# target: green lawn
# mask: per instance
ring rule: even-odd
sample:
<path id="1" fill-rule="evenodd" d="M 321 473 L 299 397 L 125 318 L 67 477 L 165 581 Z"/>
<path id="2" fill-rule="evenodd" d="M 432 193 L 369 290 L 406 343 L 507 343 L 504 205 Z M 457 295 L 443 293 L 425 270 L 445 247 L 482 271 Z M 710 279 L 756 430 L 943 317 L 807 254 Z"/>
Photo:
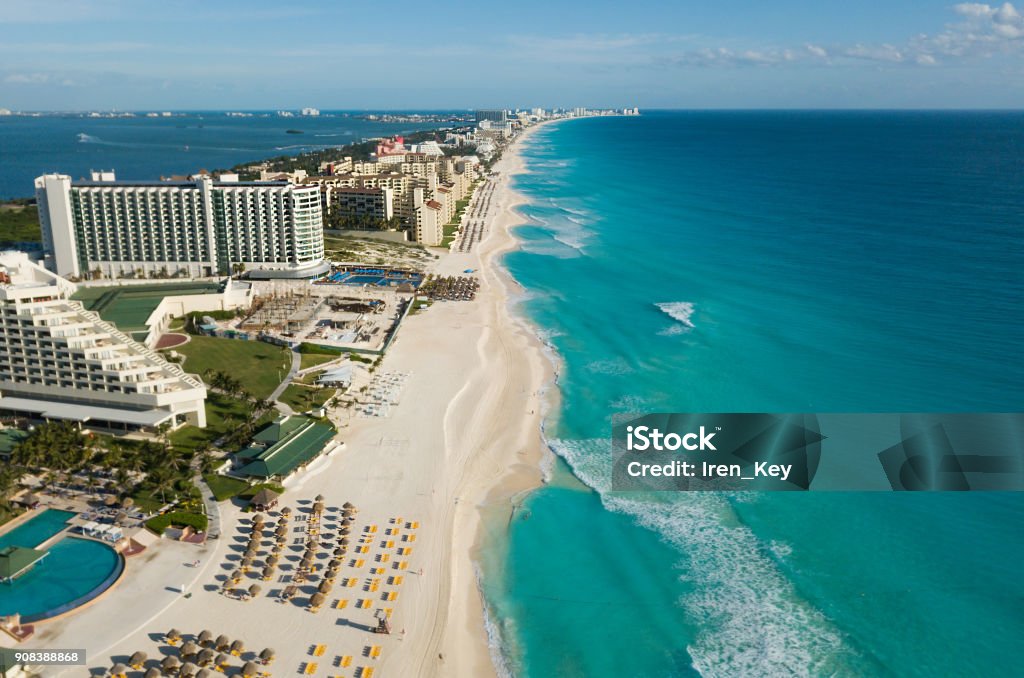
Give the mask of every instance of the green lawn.
<path id="1" fill-rule="evenodd" d="M 213 493 L 217 501 L 224 501 L 233 497 L 245 491 L 249 488 L 249 484 L 241 480 L 217 474 L 209 474 L 204 476 L 205 481 Z"/>
<path id="2" fill-rule="evenodd" d="M 175 348 L 178 353 L 187 356 L 183 367 L 187 372 L 202 375 L 208 371 L 223 371 L 240 381 L 244 389 L 255 398 L 265 398 L 269 396 L 285 376 L 290 368 L 291 363 L 289 350 L 263 342 L 199 336 L 193 336 L 189 343 Z"/>
<path id="3" fill-rule="evenodd" d="M 338 355 L 315 354 L 309 353 L 305 353 L 301 355 L 300 369 L 306 369 L 337 359 Z"/>
<path id="4" fill-rule="evenodd" d="M 204 445 L 209 445 L 248 419 L 251 406 L 248 402 L 222 394 L 209 391 L 206 402 L 207 427 L 202 429 L 190 425 L 182 427 L 169 435 L 169 441 L 176 450 L 183 451 L 193 451 Z M 276 412 L 272 410 L 260 419 L 258 426 L 268 422 L 275 416 Z"/>
<path id="5" fill-rule="evenodd" d="M 314 388 L 292 384 L 285 389 L 279 401 L 286 403 L 295 410 L 299 412 L 321 406 L 336 394 L 336 390 L 331 388 Z"/>
<path id="6" fill-rule="evenodd" d="M 37 209 L 34 205 L 18 205 L 5 203 L 0 205 L 0 242 L 41 242 L 41 233 Z"/>

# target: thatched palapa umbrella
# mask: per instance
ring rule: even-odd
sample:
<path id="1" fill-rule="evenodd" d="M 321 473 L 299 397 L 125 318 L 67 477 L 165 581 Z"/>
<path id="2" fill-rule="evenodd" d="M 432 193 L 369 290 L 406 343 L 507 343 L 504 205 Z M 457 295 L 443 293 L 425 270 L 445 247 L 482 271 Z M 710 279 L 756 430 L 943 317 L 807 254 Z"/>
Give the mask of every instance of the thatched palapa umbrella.
<path id="1" fill-rule="evenodd" d="M 274 659 L 275 655 L 275 651 L 270 648 L 265 648 L 259 655 L 259 659 L 265 663 L 270 663 Z"/>
<path id="2" fill-rule="evenodd" d="M 215 656 L 215 652 L 209 648 L 204 648 L 198 655 L 197 659 L 197 663 L 201 666 L 207 666 L 211 664 L 214 660 Z"/>
<path id="3" fill-rule="evenodd" d="M 343 509 L 348 510 L 354 510 L 356 509 L 355 505 L 350 502 L 346 501 L 343 505 Z"/>
<path id="4" fill-rule="evenodd" d="M 175 628 L 170 629 L 165 635 L 165 639 L 169 641 L 175 641 L 181 639 L 181 633 Z"/>
<path id="5" fill-rule="evenodd" d="M 230 662 L 230 657 L 225 654 L 221 653 L 216 656 L 215 661 L 215 665 L 219 667 L 225 666 Z"/>
<path id="6" fill-rule="evenodd" d="M 160 670 L 156 667 L 152 667 L 147 669 L 144 675 L 144 678 L 160 678 L 161 674 Z"/>
<path id="7" fill-rule="evenodd" d="M 283 525 L 279 525 L 275 531 L 276 536 L 281 537 L 287 536 L 288 532 L 287 526 Z"/>
<path id="8" fill-rule="evenodd" d="M 216 649 L 220 650 L 224 650 L 228 649 L 231 643 L 230 638 L 223 634 L 217 637 L 215 644 Z M 217 663 L 220 663 L 219 659 Z"/>
<path id="9" fill-rule="evenodd" d="M 169 655 L 161 661 L 160 665 L 164 673 L 171 673 L 179 667 L 181 663 L 177 656 Z"/>
<path id="10" fill-rule="evenodd" d="M 244 644 L 242 640 L 236 640 L 231 644 L 230 649 L 231 653 L 237 656 L 244 651 Z"/>
<path id="11" fill-rule="evenodd" d="M 178 675 L 184 678 L 191 676 L 195 676 L 198 670 L 198 668 L 194 663 L 188 662 L 183 664 Z"/>
<path id="12" fill-rule="evenodd" d="M 192 656 L 197 655 L 200 650 L 199 645 L 193 641 L 187 641 L 182 645 L 180 653 L 183 658 Z"/>
<path id="13" fill-rule="evenodd" d="M 110 670 L 110 676 L 124 676 L 128 671 L 128 667 L 121 663 L 115 663 Z"/>
<path id="14" fill-rule="evenodd" d="M 273 566 L 267 565 L 262 572 L 262 578 L 265 580 L 269 580 L 274 575 L 275 569 Z"/>
<path id="15" fill-rule="evenodd" d="M 321 607 L 325 600 L 324 594 L 320 593 L 315 593 L 310 599 L 310 607 Z"/>
<path id="16" fill-rule="evenodd" d="M 254 677 L 258 673 L 258 669 L 255 663 L 250 661 L 244 664 L 241 670 L 241 675 L 246 678 L 250 678 Z"/>
<path id="17" fill-rule="evenodd" d="M 262 513 L 256 513 L 252 519 L 252 524 L 263 524 L 265 520 Z"/>
<path id="18" fill-rule="evenodd" d="M 275 555 L 271 555 L 267 560 L 267 565 L 272 567 L 276 567 L 279 562 L 279 558 Z"/>
<path id="19" fill-rule="evenodd" d="M 232 572 L 230 576 L 230 580 L 232 583 L 236 583 L 241 580 L 243 574 L 240 569 L 237 569 Z"/>
<path id="20" fill-rule="evenodd" d="M 250 597 L 256 597 L 260 593 L 261 589 L 259 585 L 253 584 L 248 588 L 248 593 Z"/>
<path id="21" fill-rule="evenodd" d="M 351 540 L 347 537 L 342 537 L 339 541 L 339 543 L 343 546 L 348 546 Z"/>
<path id="22" fill-rule="evenodd" d="M 318 593 L 328 594 L 332 590 L 332 586 L 330 582 L 325 580 L 326 581 L 322 581 L 318 587 Z"/>
<path id="23" fill-rule="evenodd" d="M 211 670 L 207 668 L 200 668 L 198 672 L 195 674 L 196 678 L 211 678 L 213 674 Z"/>
<path id="24" fill-rule="evenodd" d="M 205 629 L 199 633 L 197 637 L 197 641 L 200 645 L 204 647 L 208 647 L 212 642 L 213 638 L 212 632 Z"/>
<path id="25" fill-rule="evenodd" d="M 287 506 L 283 508 L 281 512 L 283 516 L 287 516 L 291 514 L 292 512 L 292 508 L 288 506 Z"/>
<path id="26" fill-rule="evenodd" d="M 242 558 L 241 562 L 242 570 L 246 569 L 251 566 L 253 561 L 253 557 L 247 555 Z"/>
<path id="27" fill-rule="evenodd" d="M 141 667 L 146 661 L 148 659 L 148 655 L 144 652 L 140 651 L 136 651 L 136 652 L 132 654 L 128 662 L 130 666 L 137 669 Z"/>
<path id="28" fill-rule="evenodd" d="M 340 546 L 334 549 L 333 554 L 336 558 L 341 558 L 346 554 L 347 550 L 346 548 Z"/>
<path id="29" fill-rule="evenodd" d="M 315 513 L 323 513 L 323 512 L 325 508 L 325 504 L 321 501 L 314 504 L 313 511 Z"/>

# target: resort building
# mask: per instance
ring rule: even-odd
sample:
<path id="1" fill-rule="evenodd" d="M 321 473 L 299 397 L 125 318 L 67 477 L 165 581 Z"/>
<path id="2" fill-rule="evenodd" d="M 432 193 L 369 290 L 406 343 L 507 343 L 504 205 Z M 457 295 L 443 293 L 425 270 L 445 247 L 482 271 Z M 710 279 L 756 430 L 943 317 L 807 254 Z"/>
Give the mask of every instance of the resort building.
<path id="1" fill-rule="evenodd" d="M 278 418 L 254 436 L 249 446 L 235 455 L 236 461 L 242 466 L 233 474 L 253 480 L 283 480 L 313 461 L 322 454 L 334 451 L 341 443 L 334 440 L 335 430 L 308 417 L 284 415 Z"/>
<path id="2" fill-rule="evenodd" d="M 475 119 L 477 123 L 485 121 L 490 121 L 502 123 L 506 122 L 508 118 L 508 114 L 506 110 L 495 110 L 481 109 L 475 111 Z"/>
<path id="3" fill-rule="evenodd" d="M 442 205 L 438 201 L 424 199 L 422 189 L 417 189 L 414 232 L 416 242 L 431 246 L 441 246 L 444 237 L 443 228 L 446 223 L 443 219 Z"/>
<path id="4" fill-rule="evenodd" d="M 353 217 L 364 217 L 384 221 L 392 219 L 394 215 L 394 190 L 389 187 L 333 187 L 326 185 L 323 189 L 323 204 L 327 213 Z"/>
<path id="5" fill-rule="evenodd" d="M 73 182 L 67 175 L 49 174 L 36 178 L 35 185 L 47 266 L 60 276 L 80 278 L 205 277 L 232 273 L 239 266 L 261 278 L 311 278 L 322 274 L 330 268 L 324 260 L 322 212 L 318 187 L 282 182 L 215 181 L 205 174 L 187 181 L 117 182 L 112 173 L 94 174 L 91 180 Z"/>
<path id="6" fill-rule="evenodd" d="M 205 427 L 205 385 L 182 370 L 70 298 L 77 286 L 34 263 L 22 252 L 0 253 L 0 414 L 48 420 L 66 420 L 101 429 L 117 431 L 151 430 L 165 422 L 173 427 L 187 423 Z"/>

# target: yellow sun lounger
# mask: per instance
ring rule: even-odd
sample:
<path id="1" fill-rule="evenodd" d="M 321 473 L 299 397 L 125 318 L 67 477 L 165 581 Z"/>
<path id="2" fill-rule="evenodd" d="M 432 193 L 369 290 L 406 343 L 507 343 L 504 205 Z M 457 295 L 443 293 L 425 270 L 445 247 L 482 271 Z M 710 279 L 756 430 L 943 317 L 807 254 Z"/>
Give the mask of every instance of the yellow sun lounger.
<path id="1" fill-rule="evenodd" d="M 352 662 L 353 656 L 341 656 L 339 663 L 339 667 L 346 668 L 350 666 Z"/>
<path id="2" fill-rule="evenodd" d="M 304 674 L 308 675 L 312 675 L 317 671 L 318 667 L 318 663 L 312 662 L 314 663 L 307 663 L 304 672 Z"/>
<path id="3" fill-rule="evenodd" d="M 315 646 L 313 654 L 317 657 L 322 657 L 326 649 L 325 645 L 320 644 Z"/>
<path id="4" fill-rule="evenodd" d="M 393 608 L 384 608 L 384 612 L 387 618 L 390 619 L 392 615 L 393 611 Z"/>
<path id="5" fill-rule="evenodd" d="M 361 667 L 359 675 L 359 678 L 372 678 L 374 670 L 372 667 Z"/>
<path id="6" fill-rule="evenodd" d="M 379 558 L 379 562 L 388 562 L 390 559 L 390 555 L 388 554 L 381 554 Z"/>
<path id="7" fill-rule="evenodd" d="M 398 555 L 407 555 L 411 554 L 412 550 L 412 547 L 402 547 L 397 550 Z"/>
<path id="8" fill-rule="evenodd" d="M 389 585 L 401 585 L 404 580 L 404 576 L 393 576 L 389 578 Z"/>
<path id="9" fill-rule="evenodd" d="M 369 656 L 374 659 L 380 659 L 382 649 L 381 646 L 371 646 Z"/>
<path id="10" fill-rule="evenodd" d="M 398 596 L 398 591 L 392 591 L 385 594 L 384 600 L 391 602 L 397 600 Z"/>
<path id="11" fill-rule="evenodd" d="M 396 517 L 391 521 L 395 524 L 400 524 L 403 522 L 403 518 L 401 517 Z"/>
<path id="12" fill-rule="evenodd" d="M 379 586 L 378 584 L 371 584 L 368 590 L 371 592 L 375 592 L 378 590 Z"/>
<path id="13" fill-rule="evenodd" d="M 348 599 L 338 599 L 335 604 L 335 609 L 345 609 L 348 604 Z"/>
<path id="14" fill-rule="evenodd" d="M 361 599 L 358 606 L 362 609 L 368 609 L 372 604 L 372 600 L 368 599 Z"/>
<path id="15" fill-rule="evenodd" d="M 356 552 L 361 554 L 365 554 L 369 552 L 369 547 L 364 545 L 365 546 L 360 546 L 356 548 Z"/>
<path id="16" fill-rule="evenodd" d="M 396 545 L 394 540 L 388 540 L 384 542 L 383 541 L 382 546 L 384 548 L 392 548 Z"/>
<path id="17" fill-rule="evenodd" d="M 394 565 L 395 569 L 406 570 L 408 569 L 408 561 L 396 561 Z"/>
<path id="18" fill-rule="evenodd" d="M 378 530 L 378 526 L 374 524 L 373 525 L 369 525 L 365 531 L 371 534 L 375 534 Z"/>
<path id="19" fill-rule="evenodd" d="M 357 568 L 362 568 L 365 564 L 365 560 L 363 559 L 357 559 L 354 564 L 353 566 Z"/>
<path id="20" fill-rule="evenodd" d="M 385 570 L 385 568 L 381 567 L 375 567 L 370 570 L 371 574 L 384 574 Z"/>

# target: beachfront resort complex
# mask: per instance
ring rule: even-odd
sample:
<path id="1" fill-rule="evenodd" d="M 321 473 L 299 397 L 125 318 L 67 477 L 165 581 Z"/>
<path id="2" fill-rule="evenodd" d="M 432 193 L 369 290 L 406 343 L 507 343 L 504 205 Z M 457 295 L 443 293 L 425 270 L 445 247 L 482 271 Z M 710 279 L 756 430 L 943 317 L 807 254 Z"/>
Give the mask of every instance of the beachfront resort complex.
<path id="1" fill-rule="evenodd" d="M 35 180 L 41 249 L 0 253 L 0 457 L 4 462 L 0 535 L 0 647 L 61 646 L 87 648 L 90 671 L 120 677 L 300 674 L 314 676 L 414 675 L 414 655 L 426 656 L 434 614 L 424 620 L 417 610 L 439 610 L 435 586 L 450 565 L 432 495 L 444 487 L 434 455 L 446 447 L 440 425 L 450 402 L 472 380 L 465 371 L 493 322 L 467 315 L 502 310 L 503 283 L 485 281 L 487 252 L 509 236 L 494 220 L 510 215 L 511 194 L 501 190 L 506 152 L 524 131 L 543 120 L 590 115 L 590 111 L 479 111 L 472 125 L 376 139 L 361 156 L 359 144 L 304 156 L 156 180 L 126 180 L 106 169 L 79 180 L 55 171 Z M 70 668 L 21 661 L 7 675 L 61 675 Z M 459 445 L 460 465 L 471 467 L 479 445 Z M 454 487 L 443 489 L 445 506 L 455 502 Z"/>

